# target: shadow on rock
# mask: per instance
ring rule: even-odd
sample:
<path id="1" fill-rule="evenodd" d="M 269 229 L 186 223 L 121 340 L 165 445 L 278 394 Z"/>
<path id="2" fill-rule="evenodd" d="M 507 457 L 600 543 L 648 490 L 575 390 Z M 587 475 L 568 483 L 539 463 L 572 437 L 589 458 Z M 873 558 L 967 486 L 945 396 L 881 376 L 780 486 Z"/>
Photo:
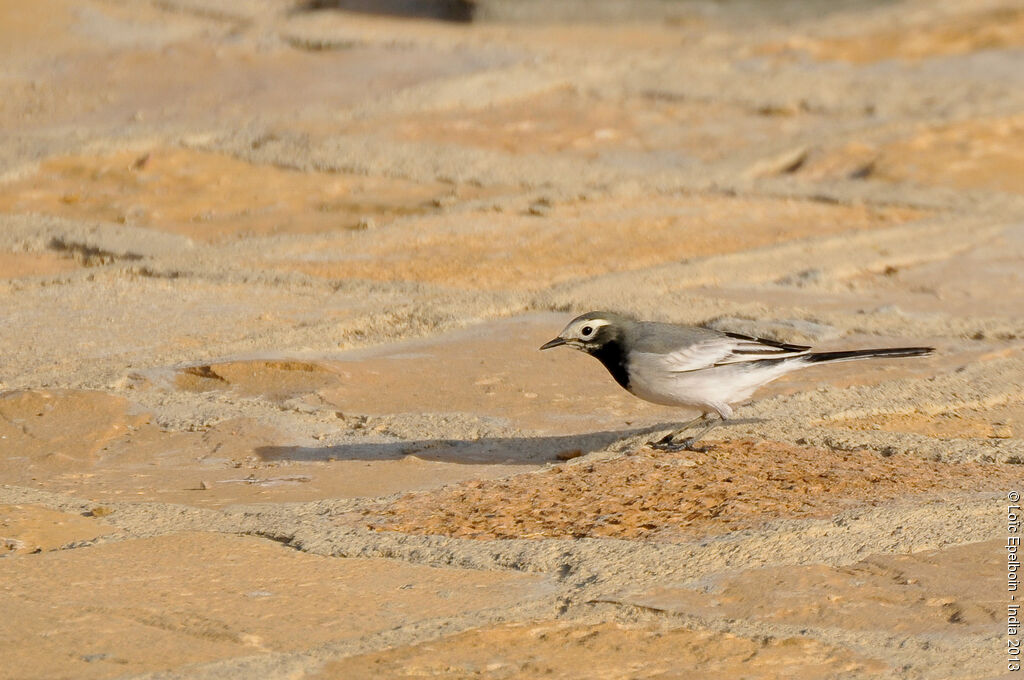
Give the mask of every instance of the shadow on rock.
<path id="1" fill-rule="evenodd" d="M 255 452 L 262 460 L 321 461 L 344 460 L 363 460 L 370 461 L 393 460 L 412 455 L 424 460 L 471 464 L 535 464 L 555 460 L 566 460 L 604 449 L 618 441 L 671 428 L 675 424 L 661 424 L 652 426 L 621 431 L 605 431 L 572 435 L 507 437 L 487 437 L 470 440 L 446 439 L 415 440 L 374 443 L 357 443 L 320 447 L 286 446 L 264 446 L 255 448 Z"/>

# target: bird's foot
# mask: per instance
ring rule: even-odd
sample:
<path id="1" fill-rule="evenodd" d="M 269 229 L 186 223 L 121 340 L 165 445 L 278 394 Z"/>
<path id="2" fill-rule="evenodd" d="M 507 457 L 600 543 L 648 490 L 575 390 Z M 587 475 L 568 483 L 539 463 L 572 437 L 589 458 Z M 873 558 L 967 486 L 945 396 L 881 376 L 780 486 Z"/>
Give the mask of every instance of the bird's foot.
<path id="1" fill-rule="evenodd" d="M 647 446 L 655 450 L 664 451 L 679 451 L 678 445 L 673 438 L 673 434 L 670 433 L 659 440 L 647 442 Z"/>
<path id="2" fill-rule="evenodd" d="M 689 437 L 678 443 L 682 447 L 681 450 L 704 453 L 710 451 L 714 446 L 710 444 L 705 444 L 700 446 L 696 445 L 699 439 L 695 437 Z"/>
<path id="3" fill-rule="evenodd" d="M 676 441 L 673 434 L 670 434 L 657 441 L 648 442 L 648 446 L 655 450 L 669 452 L 690 451 L 703 453 L 708 451 L 713 447 L 710 445 L 696 446 L 698 438 L 694 437 L 689 437 L 682 440 Z"/>

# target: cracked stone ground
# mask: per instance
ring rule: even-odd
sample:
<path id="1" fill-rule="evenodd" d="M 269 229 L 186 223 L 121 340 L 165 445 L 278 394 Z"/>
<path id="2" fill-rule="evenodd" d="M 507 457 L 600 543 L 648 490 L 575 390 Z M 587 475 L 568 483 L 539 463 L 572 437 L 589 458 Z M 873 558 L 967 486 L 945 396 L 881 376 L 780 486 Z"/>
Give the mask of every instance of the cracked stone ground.
<path id="1" fill-rule="evenodd" d="M 0 678 L 467 678 L 992 678 L 1004 671 L 1003 497 L 1024 480 L 1024 10 L 1009 0 L 867 3 L 630 3 L 634 21 L 614 20 L 622 2 L 481 0 L 473 23 L 363 15 L 291 0 L 0 0 L 0 612 Z M 834 348 L 934 344 L 933 357 L 810 368 L 771 385 L 714 435 L 709 453 L 658 453 L 644 445 L 692 415 L 640 402 L 615 386 L 595 360 L 568 351 L 536 352 L 575 313 L 600 308 Z"/>

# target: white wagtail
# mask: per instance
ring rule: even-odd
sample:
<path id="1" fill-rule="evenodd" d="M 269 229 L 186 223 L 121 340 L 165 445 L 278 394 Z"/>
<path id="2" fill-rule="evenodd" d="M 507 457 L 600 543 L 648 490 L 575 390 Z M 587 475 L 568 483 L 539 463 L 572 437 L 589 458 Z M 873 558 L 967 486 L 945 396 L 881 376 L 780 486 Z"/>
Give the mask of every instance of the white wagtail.
<path id="1" fill-rule="evenodd" d="M 733 411 L 730 405 L 748 398 L 761 386 L 789 372 L 819 363 L 845 361 L 877 357 L 911 357 L 931 354 L 933 347 L 889 348 L 826 352 L 811 352 L 810 347 L 784 343 L 706 328 L 654 322 L 638 322 L 614 313 L 595 311 L 574 318 L 557 337 L 541 346 L 541 351 L 565 344 L 597 358 L 609 371 L 618 384 L 637 397 L 656 404 L 695 408 L 703 414 L 652 445 L 663 450 L 707 450 L 694 448 L 694 444 L 715 426 L 731 417 Z M 697 423 L 708 421 L 713 412 L 721 418 L 692 436 L 676 443 L 675 438 Z"/>

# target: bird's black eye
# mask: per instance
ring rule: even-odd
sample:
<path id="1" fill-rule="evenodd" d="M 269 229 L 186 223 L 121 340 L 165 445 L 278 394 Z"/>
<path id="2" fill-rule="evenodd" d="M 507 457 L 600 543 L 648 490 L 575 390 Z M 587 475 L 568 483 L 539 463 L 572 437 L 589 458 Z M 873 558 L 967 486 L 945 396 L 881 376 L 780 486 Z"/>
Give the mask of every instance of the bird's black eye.
<path id="1" fill-rule="evenodd" d="M 584 336 L 588 336 L 592 334 L 593 332 L 593 328 L 589 326 L 586 326 L 581 329 L 581 334 Z"/>

